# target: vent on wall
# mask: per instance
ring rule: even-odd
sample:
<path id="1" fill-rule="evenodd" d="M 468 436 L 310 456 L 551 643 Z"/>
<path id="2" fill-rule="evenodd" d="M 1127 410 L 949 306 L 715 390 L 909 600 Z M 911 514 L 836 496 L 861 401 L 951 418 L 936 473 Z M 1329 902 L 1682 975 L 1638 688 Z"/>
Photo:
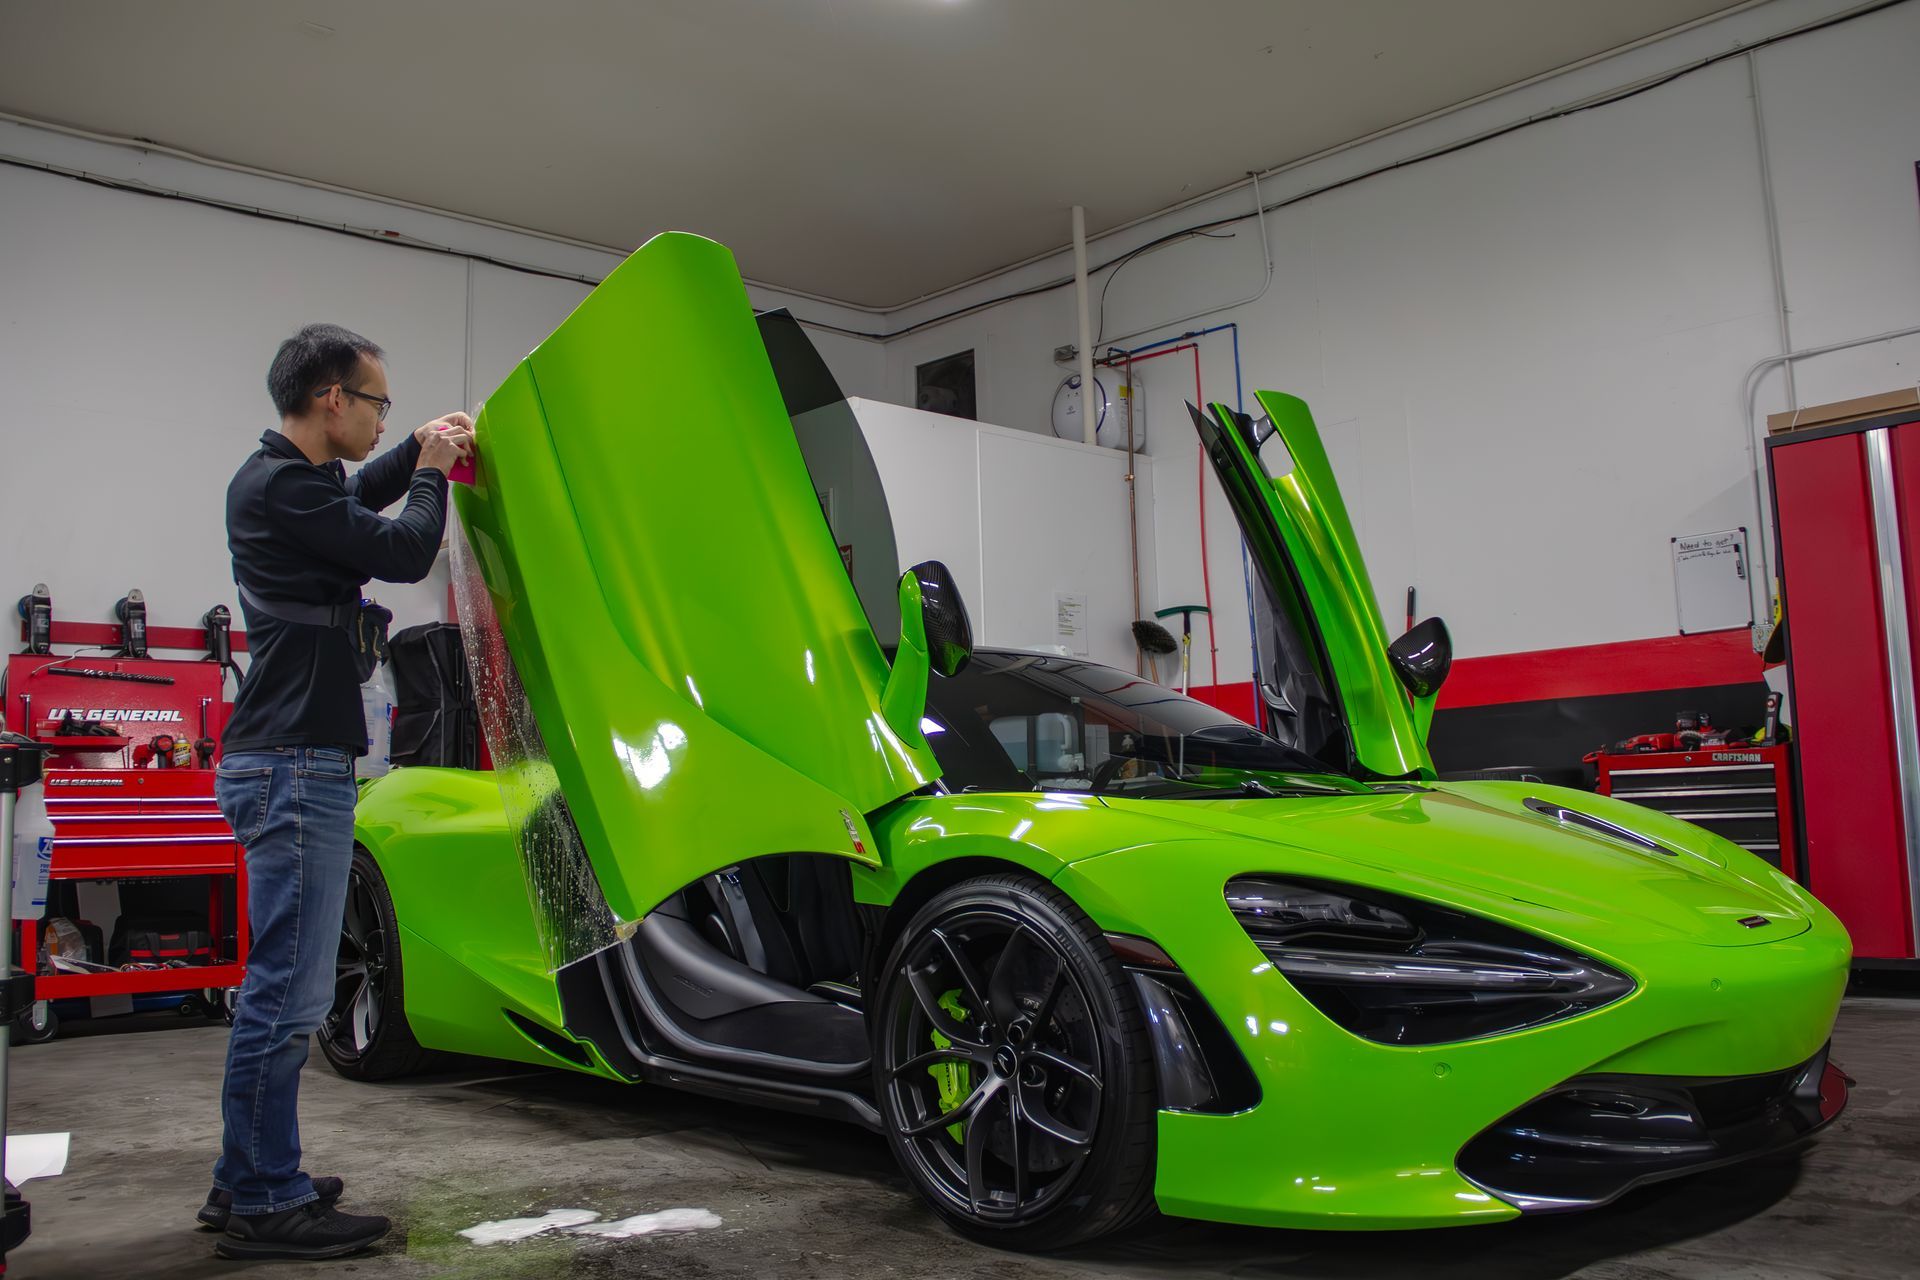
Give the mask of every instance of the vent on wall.
<path id="1" fill-rule="evenodd" d="M 971 349 L 916 366 L 916 408 L 977 421 L 975 385 L 975 352 Z"/>

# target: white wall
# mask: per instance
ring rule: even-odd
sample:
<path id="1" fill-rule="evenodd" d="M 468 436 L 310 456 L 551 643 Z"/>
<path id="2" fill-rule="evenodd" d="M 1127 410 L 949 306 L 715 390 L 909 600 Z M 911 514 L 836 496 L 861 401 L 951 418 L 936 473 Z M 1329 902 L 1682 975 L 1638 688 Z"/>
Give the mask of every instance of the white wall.
<path id="1" fill-rule="evenodd" d="M 1445 615 L 1463 656 L 1675 634 L 1669 537 L 1764 521 L 1754 501 L 1740 380 L 1755 362 L 1781 352 L 1748 61 L 1738 57 L 1638 95 L 1306 200 L 1267 217 L 1275 280 L 1260 300 L 1130 338 L 1126 346 L 1229 320 L 1239 325 L 1245 385 L 1294 391 L 1312 404 L 1352 509 L 1391 633 L 1402 628 L 1405 587 L 1418 586 L 1420 612 Z M 1920 5 L 1905 5 L 1754 53 L 1796 350 L 1920 323 L 1920 225 L 1914 168 L 1920 85 L 1909 66 L 1920 41 Z M 1839 2 L 1782 0 L 1278 175 L 1261 186 L 1268 203 L 1585 99 L 1842 10 Z M 981 416 L 1034 432 L 1047 432 L 1057 345 L 1075 340 L 1072 291 L 1067 288 L 938 325 L 889 344 L 888 398 L 910 398 L 915 363 L 972 346 L 978 351 Z M 1107 340 L 1253 293 L 1264 274 L 1257 223 L 1246 221 L 1227 239 L 1186 240 L 1135 260 L 1107 290 Z M 1191 366 L 1169 358 L 1146 368 L 1158 476 L 1159 601 L 1163 606 L 1202 594 L 1195 443 L 1176 415 L 1194 393 Z M 1796 367 L 1801 405 L 1914 383 L 1920 338 L 1809 360 Z M 1223 681 L 1246 679 L 1248 659 L 1238 546 L 1221 493 L 1208 479 L 1209 558 Z M 1245 188 L 1094 243 L 1095 263 L 1180 227 L 1253 207 Z M 898 327 L 1068 273 L 1064 255 L 890 317 Z M 1226 334 L 1203 339 L 1205 396 L 1233 400 L 1231 347 Z M 1783 407 L 1777 373 L 1761 389 L 1759 413 Z"/>
<path id="2" fill-rule="evenodd" d="M 369 335 L 389 350 L 394 411 L 387 440 L 464 402 L 466 268 L 461 260 L 363 246 L 336 236 L 78 185 L 61 177 L 0 169 L 0 297 L 4 297 L 5 340 L 0 343 L 0 380 L 14 406 L 4 417 L 6 463 L 0 478 L 0 593 L 9 601 L 41 580 L 50 584 L 57 619 L 106 621 L 113 601 L 134 585 L 146 592 L 151 625 L 190 626 L 215 602 L 237 609 L 225 547 L 224 496 L 228 480 L 276 417 L 265 394 L 265 372 L 279 342 L 305 322 L 323 317 Z M 439 615 L 432 587 L 371 588 L 405 623 Z"/>
<path id="3" fill-rule="evenodd" d="M 135 585 L 146 593 L 153 626 L 194 626 L 210 604 L 225 602 L 237 613 L 223 531 L 227 480 L 276 418 L 264 390 L 265 371 L 279 342 L 304 323 L 325 319 L 361 331 L 387 349 L 394 406 L 383 448 L 438 413 L 473 407 L 586 296 L 588 285 L 189 203 L 111 190 L 52 173 L 0 164 L 0 382 L 11 406 L 0 420 L 0 599 L 6 609 L 39 580 L 49 583 L 59 620 L 107 621 L 114 601 Z M 473 253 L 596 277 L 616 266 L 616 258 L 349 196 L 0 122 L 0 154 L 337 224 L 385 228 Z M 445 616 L 445 555 L 430 578 L 418 585 L 373 584 L 368 591 L 396 611 L 396 628 Z M 817 345 L 850 392 L 878 389 L 885 359 L 878 345 L 821 334 Z M 815 317 L 850 326 L 864 318 L 807 302 Z M 758 306 L 792 301 L 773 291 L 754 289 Z"/>
<path id="4" fill-rule="evenodd" d="M 1920 196 L 1916 192 L 1916 162 L 1920 162 L 1920 80 L 1913 71 L 1914 51 L 1920 48 L 1920 6 L 1910 5 L 1759 55 L 1759 73 L 1769 157 L 1776 196 L 1793 347 L 1802 350 L 1920 323 Z M 1795 366 L 1799 405 L 1822 403 L 1920 381 L 1920 337 L 1824 356 Z M 1775 374 L 1762 397 L 1762 412 L 1785 408 L 1781 379 Z"/>
<path id="5" fill-rule="evenodd" d="M 1124 453 L 857 398 L 853 407 L 887 492 L 902 566 L 933 558 L 947 563 L 968 606 L 977 644 L 1023 648 L 1048 648 L 1060 643 L 1055 624 L 1056 593 L 1080 596 L 1086 601 L 1086 657 L 1131 671 L 1135 653 L 1130 627 L 1134 621 Z M 1144 601 L 1154 595 L 1153 474 L 1151 459 L 1135 460 L 1141 518 L 1141 580 Z"/>

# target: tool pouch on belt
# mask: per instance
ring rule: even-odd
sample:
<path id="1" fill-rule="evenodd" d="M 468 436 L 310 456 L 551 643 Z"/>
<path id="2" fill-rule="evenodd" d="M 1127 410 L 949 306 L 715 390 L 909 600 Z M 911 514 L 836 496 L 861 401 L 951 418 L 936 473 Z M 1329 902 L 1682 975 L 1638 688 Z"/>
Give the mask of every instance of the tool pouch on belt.
<path id="1" fill-rule="evenodd" d="M 354 652 L 358 678 L 363 684 L 386 657 L 388 632 L 393 614 L 375 601 L 366 599 L 353 603 L 325 606 L 302 602 L 261 598 L 236 582 L 237 590 L 245 603 L 257 611 L 282 621 L 345 629 Z"/>
<path id="2" fill-rule="evenodd" d="M 363 599 L 357 608 L 350 630 L 350 637 L 354 645 L 357 672 L 361 683 L 367 681 L 387 656 L 389 627 L 394 614 L 375 601 Z"/>

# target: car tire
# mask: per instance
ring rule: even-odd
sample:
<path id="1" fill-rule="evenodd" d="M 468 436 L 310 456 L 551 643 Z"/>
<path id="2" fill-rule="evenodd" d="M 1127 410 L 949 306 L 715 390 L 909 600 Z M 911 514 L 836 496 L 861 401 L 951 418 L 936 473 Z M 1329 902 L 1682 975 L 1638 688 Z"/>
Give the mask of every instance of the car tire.
<path id="1" fill-rule="evenodd" d="M 1101 932 L 1068 896 L 1032 876 L 1005 873 L 965 881 L 943 891 L 915 912 L 890 950 L 871 1009 L 875 1095 L 887 1140 L 911 1183 L 936 1213 L 963 1235 L 998 1247 L 1028 1251 L 1057 1250 L 1131 1227 L 1153 1215 L 1157 1100 L 1149 1037 L 1131 985 Z"/>
<path id="2" fill-rule="evenodd" d="M 403 975 L 396 914 L 389 890 L 376 862 L 364 849 L 355 848 L 340 938 L 334 1004 L 317 1035 L 323 1052 L 336 1071 L 350 1079 L 372 1081 L 393 1078 L 423 1069 L 434 1057 L 416 1042 L 405 1017 Z"/>

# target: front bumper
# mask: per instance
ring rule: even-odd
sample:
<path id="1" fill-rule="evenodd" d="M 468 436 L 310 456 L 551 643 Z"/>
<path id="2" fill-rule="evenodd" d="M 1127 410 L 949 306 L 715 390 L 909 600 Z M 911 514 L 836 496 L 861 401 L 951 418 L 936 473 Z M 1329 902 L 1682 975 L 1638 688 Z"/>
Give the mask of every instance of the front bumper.
<path id="1" fill-rule="evenodd" d="M 1516 1033 L 1448 1044 L 1400 1047 L 1363 1040 L 1328 1020 L 1266 960 L 1229 913 L 1219 886 L 1252 868 L 1246 850 L 1195 843 L 1144 847 L 1072 864 L 1056 880 L 1105 930 L 1151 939 L 1178 965 L 1213 1012 L 1258 1084 L 1259 1103 L 1230 1115 L 1165 1109 L 1159 1114 L 1156 1200 L 1167 1214 L 1255 1225 L 1326 1229 L 1401 1229 L 1500 1221 L 1520 1216 L 1523 1207 L 1465 1174 L 1459 1162 L 1469 1144 L 1531 1104 L 1574 1081 L 1597 1075 L 1696 1081 L 1772 1075 L 1799 1069 L 1827 1044 L 1847 977 L 1850 946 L 1839 924 L 1823 912 L 1806 932 L 1762 946 L 1712 947 L 1598 918 L 1571 929 L 1565 916 L 1451 893 L 1447 899 L 1578 949 L 1632 974 L 1636 991 L 1598 1010 Z M 1319 872 L 1310 853 L 1296 851 L 1300 874 Z M 1740 1155 L 1730 1147 L 1704 1163 Z"/>
<path id="2" fill-rule="evenodd" d="M 1823 1048 L 1810 1061 L 1785 1071 L 1723 1079 L 1598 1074 L 1568 1081 L 1484 1130 L 1459 1153 L 1457 1170 L 1475 1184 L 1526 1213 L 1564 1212 L 1601 1206 L 1642 1185 L 1797 1148 L 1838 1117 L 1848 1101 L 1848 1081 Z"/>

